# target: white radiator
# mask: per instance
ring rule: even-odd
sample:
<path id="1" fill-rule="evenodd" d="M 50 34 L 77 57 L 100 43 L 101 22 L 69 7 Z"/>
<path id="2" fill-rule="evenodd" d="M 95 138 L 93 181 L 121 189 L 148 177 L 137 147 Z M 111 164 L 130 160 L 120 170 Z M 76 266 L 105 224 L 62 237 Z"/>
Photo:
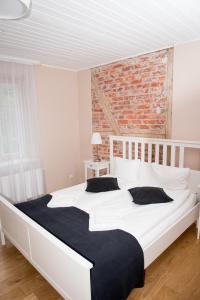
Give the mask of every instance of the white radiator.
<path id="1" fill-rule="evenodd" d="M 9 199 L 13 202 L 19 202 L 34 198 L 38 196 L 43 195 L 45 191 L 44 186 L 44 178 L 43 171 L 41 168 L 37 168 L 39 169 L 29 170 L 22 173 L 24 174 L 18 173 L 16 173 L 12 175 L 9 175 L 0 177 L 0 194 L 1 194 Z"/>

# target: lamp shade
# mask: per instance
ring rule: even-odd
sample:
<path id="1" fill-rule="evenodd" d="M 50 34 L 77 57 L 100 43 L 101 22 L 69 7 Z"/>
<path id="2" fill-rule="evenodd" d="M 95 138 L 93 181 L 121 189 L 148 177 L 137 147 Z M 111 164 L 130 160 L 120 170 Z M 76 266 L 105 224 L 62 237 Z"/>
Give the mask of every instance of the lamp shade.
<path id="1" fill-rule="evenodd" d="M 92 135 L 91 142 L 92 145 L 101 144 L 102 144 L 102 141 L 100 133 L 96 132 L 95 131 Z"/>
<path id="2" fill-rule="evenodd" d="M 19 19 L 25 17 L 29 14 L 31 7 L 31 0 L 1 0 L 0 3 L 0 20 L 10 20 Z"/>

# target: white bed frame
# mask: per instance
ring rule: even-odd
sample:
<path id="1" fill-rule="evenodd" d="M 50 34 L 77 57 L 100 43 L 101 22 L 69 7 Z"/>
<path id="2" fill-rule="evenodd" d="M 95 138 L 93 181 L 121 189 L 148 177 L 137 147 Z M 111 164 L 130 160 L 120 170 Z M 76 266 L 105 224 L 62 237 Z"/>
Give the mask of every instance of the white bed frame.
<path id="1" fill-rule="evenodd" d="M 91 300 L 90 272 L 94 265 L 55 237 L 7 201 L 4 197 L 0 196 L 0 228 L 2 244 L 5 244 L 4 234 L 29 261 L 65 299 L 80 300 Z M 184 154 L 186 148 L 195 148 L 200 150 L 200 142 L 181 141 L 119 136 L 110 136 L 110 160 L 114 157 L 113 151 L 115 142 L 121 143 L 123 157 L 131 159 L 139 158 L 144 161 L 152 162 L 152 145 L 154 145 L 155 155 L 155 161 L 159 163 L 161 154 L 163 155 L 162 164 L 166 165 L 169 157 L 169 165 L 174 166 L 176 162 L 179 167 L 184 167 Z M 199 202 L 197 204 L 159 236 L 148 247 L 144 249 L 145 269 L 192 224 L 198 220 L 199 210 Z M 191 176 L 190 187 L 194 193 L 198 193 L 198 185 L 200 182 L 200 171 L 193 171 Z M 134 157 L 132 157 L 132 147 L 134 147 Z"/>

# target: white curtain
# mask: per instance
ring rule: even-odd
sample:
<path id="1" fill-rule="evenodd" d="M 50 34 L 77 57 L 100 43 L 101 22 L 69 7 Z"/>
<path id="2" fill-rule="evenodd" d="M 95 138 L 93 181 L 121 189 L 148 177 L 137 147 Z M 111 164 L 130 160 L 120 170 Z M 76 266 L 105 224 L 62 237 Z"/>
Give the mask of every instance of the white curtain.
<path id="1" fill-rule="evenodd" d="M 34 66 L 10 62 L 0 61 L 0 194 L 10 199 L 13 203 L 25 201 L 29 199 L 34 198 L 40 195 L 44 192 L 43 179 L 39 156 L 38 126 L 36 93 L 35 89 L 34 72 Z"/>

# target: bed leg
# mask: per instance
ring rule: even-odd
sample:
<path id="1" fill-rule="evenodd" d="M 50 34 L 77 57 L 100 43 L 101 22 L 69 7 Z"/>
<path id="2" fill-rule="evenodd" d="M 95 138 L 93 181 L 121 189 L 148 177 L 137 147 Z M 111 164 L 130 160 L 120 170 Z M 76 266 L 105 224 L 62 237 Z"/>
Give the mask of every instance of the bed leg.
<path id="1" fill-rule="evenodd" d="M 4 246 L 5 246 L 5 236 L 2 230 L 0 232 L 1 241 L 1 245 Z"/>

